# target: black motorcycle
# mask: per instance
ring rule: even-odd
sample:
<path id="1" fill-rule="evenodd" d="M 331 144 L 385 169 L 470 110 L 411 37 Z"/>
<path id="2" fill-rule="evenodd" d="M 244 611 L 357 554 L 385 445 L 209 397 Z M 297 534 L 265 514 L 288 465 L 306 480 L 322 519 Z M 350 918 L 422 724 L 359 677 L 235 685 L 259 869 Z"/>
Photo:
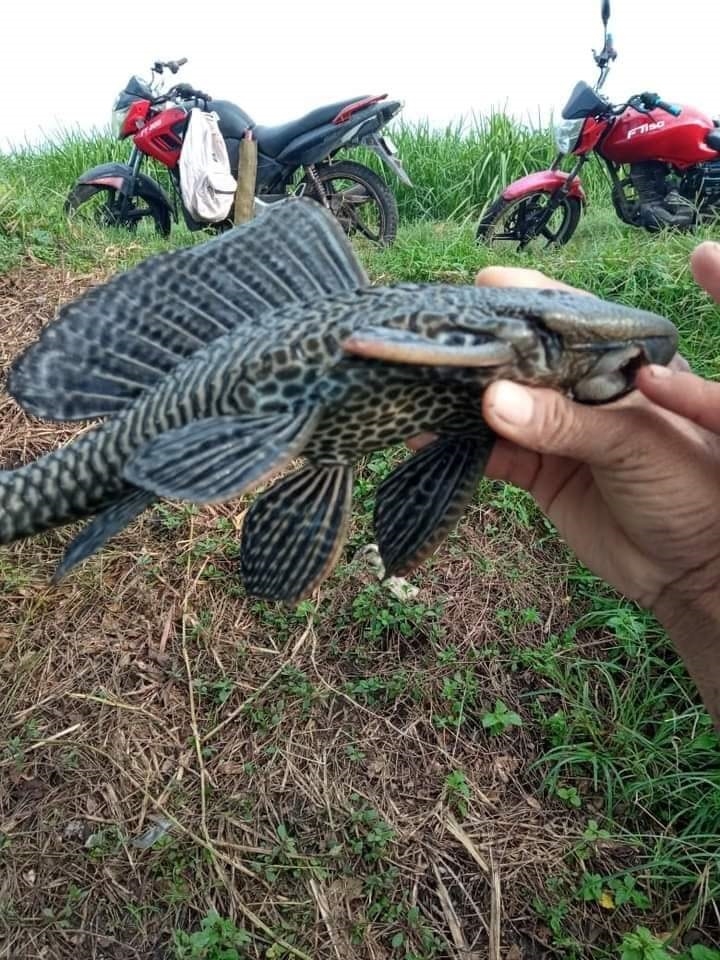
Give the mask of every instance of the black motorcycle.
<path id="1" fill-rule="evenodd" d="M 195 107 L 215 113 L 227 149 L 233 175 L 237 176 L 240 141 L 250 134 L 257 144 L 256 204 L 260 206 L 300 194 L 320 202 L 333 213 L 349 235 L 356 234 L 386 246 L 395 240 L 398 220 L 397 200 L 385 181 L 366 165 L 347 159 L 335 159 L 339 152 L 361 146 L 375 153 L 403 183 L 412 186 L 391 139 L 381 131 L 402 108 L 401 102 L 387 100 L 387 95 L 354 97 L 315 109 L 299 119 L 274 127 L 258 125 L 245 111 L 230 101 L 215 99 L 186 83 L 177 83 L 164 92 L 157 88 L 166 69 L 174 75 L 187 59 L 175 61 L 154 63 L 150 82 L 133 75 L 113 104 L 113 131 L 119 140 L 130 138 L 134 143 L 128 164 L 110 162 L 85 171 L 74 184 L 65 204 L 66 212 L 76 215 L 81 209 L 103 225 L 121 226 L 133 231 L 144 218 L 151 218 L 158 233 L 167 237 L 180 212 L 189 230 L 231 227 L 230 219 L 214 225 L 195 220 L 183 204 L 179 176 L 179 160 L 190 111 Z M 148 158 L 163 165 L 169 173 L 169 192 L 141 169 Z"/>

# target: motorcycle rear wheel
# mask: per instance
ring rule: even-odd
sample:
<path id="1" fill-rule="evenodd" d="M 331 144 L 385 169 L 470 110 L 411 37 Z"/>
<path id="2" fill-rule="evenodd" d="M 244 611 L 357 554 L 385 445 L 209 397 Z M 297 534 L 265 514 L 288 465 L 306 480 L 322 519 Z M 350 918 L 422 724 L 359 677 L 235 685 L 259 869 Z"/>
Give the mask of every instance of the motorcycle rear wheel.
<path id="1" fill-rule="evenodd" d="M 396 198 L 389 187 L 379 175 L 362 164 L 348 160 L 319 164 L 314 168 L 325 197 L 320 196 L 313 178 L 307 173 L 302 181 L 303 195 L 326 205 L 342 226 L 348 236 L 361 236 L 378 245 L 390 246 L 396 238 L 398 222 L 398 210 Z"/>
<path id="2" fill-rule="evenodd" d="M 153 198 L 142 194 L 137 188 L 130 200 L 126 212 L 120 212 L 117 190 L 109 186 L 79 183 L 72 188 L 65 202 L 64 209 L 66 214 L 75 217 L 80 217 L 101 227 L 117 227 L 135 233 L 143 220 L 152 219 L 155 233 L 163 237 L 169 237 L 171 230 L 171 219 L 169 210 Z"/>
<path id="3" fill-rule="evenodd" d="M 534 240 L 545 246 L 562 245 L 568 242 L 577 228 L 582 212 L 582 205 L 579 198 L 570 196 L 563 197 L 557 208 L 551 215 L 549 221 L 538 230 L 537 224 L 547 208 L 552 193 L 545 191 L 536 191 L 519 198 L 508 200 L 500 197 L 492 204 L 479 222 L 476 233 L 477 242 L 514 245 L 519 250 L 528 249 Z"/>

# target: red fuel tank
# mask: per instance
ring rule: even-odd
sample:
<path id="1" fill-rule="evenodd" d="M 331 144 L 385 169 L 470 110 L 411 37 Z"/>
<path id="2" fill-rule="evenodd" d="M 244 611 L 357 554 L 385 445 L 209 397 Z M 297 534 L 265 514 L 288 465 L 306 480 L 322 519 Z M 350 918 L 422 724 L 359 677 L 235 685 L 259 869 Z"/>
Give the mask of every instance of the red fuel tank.
<path id="1" fill-rule="evenodd" d="M 720 158 L 720 152 L 706 144 L 706 138 L 715 128 L 711 119 L 692 107 L 682 106 L 680 115 L 676 117 L 659 108 L 644 114 L 630 107 L 617 119 L 611 131 L 600 147 L 598 153 L 619 164 L 634 163 L 651 160 L 667 162 L 680 169 L 686 168 L 702 162 Z"/>

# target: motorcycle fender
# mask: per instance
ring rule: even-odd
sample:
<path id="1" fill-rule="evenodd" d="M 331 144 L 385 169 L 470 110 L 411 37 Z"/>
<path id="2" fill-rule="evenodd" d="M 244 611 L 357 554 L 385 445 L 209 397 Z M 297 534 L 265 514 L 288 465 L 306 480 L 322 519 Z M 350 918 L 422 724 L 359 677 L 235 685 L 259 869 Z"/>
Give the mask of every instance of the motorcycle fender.
<path id="1" fill-rule="evenodd" d="M 133 173 L 132 169 L 129 165 L 116 162 L 110 162 L 92 168 L 80 175 L 75 184 L 108 186 L 121 191 L 124 185 L 131 180 Z M 147 198 L 152 199 L 165 206 L 168 210 L 172 212 L 172 202 L 164 190 L 155 180 L 140 172 L 135 175 L 136 181 L 140 188 L 141 195 Z"/>
<path id="2" fill-rule="evenodd" d="M 380 158 L 385 165 L 394 173 L 402 183 L 409 187 L 413 187 L 413 184 L 405 170 L 401 160 L 397 153 L 392 149 L 383 136 L 373 135 L 365 140 L 365 145 Z"/>
<path id="3" fill-rule="evenodd" d="M 544 170 L 527 175 L 513 182 L 501 193 L 504 200 L 516 200 L 532 193 L 540 191 L 552 193 L 565 184 L 570 176 L 561 170 Z M 580 181 L 577 177 L 570 185 L 568 194 L 579 199 L 584 203 L 586 202 L 585 192 Z"/>

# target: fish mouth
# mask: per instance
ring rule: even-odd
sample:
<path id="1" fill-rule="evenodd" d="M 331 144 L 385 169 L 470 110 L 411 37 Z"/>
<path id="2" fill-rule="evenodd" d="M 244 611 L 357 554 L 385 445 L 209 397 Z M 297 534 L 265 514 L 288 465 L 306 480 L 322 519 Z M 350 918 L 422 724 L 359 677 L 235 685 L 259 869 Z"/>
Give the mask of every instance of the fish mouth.
<path id="1" fill-rule="evenodd" d="M 614 345 L 604 344 L 602 354 L 596 362 L 572 388 L 571 394 L 575 400 L 588 404 L 606 403 L 620 398 L 634 389 L 635 379 L 638 370 L 649 363 L 667 365 L 675 354 L 677 343 L 675 338 L 661 335 L 646 337 L 636 342 L 618 344 Z"/>
<path id="2" fill-rule="evenodd" d="M 677 346 L 677 339 L 665 336 L 659 336 L 655 337 L 648 337 L 639 343 L 645 354 L 648 363 L 664 365 L 668 364 L 672 359 L 675 354 Z"/>

